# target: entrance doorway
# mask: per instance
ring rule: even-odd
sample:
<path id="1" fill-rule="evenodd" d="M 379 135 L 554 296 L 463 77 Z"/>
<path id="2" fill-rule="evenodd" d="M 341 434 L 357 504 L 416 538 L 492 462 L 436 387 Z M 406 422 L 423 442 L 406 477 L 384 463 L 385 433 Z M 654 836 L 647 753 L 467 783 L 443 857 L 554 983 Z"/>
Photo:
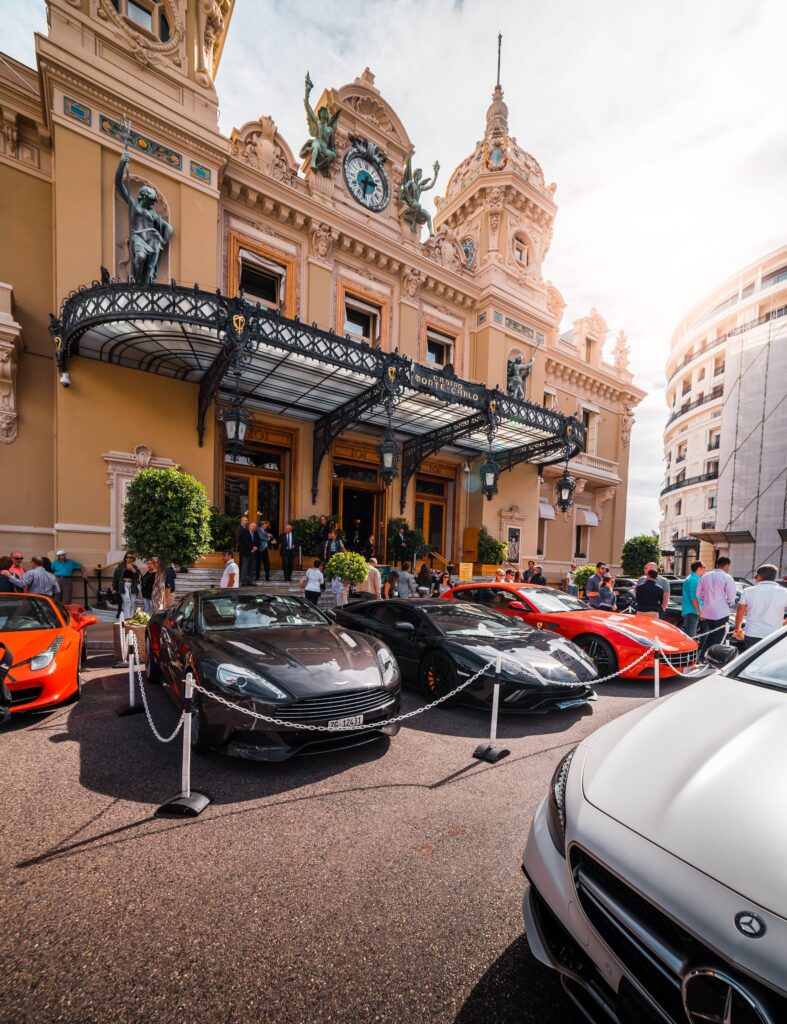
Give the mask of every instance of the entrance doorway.
<path id="1" fill-rule="evenodd" d="M 224 513 L 240 520 L 244 514 L 248 514 L 251 523 L 256 523 L 261 518 L 270 521 L 270 531 L 276 538 L 283 529 L 285 518 L 285 504 L 286 452 L 273 450 L 258 450 L 248 447 L 242 452 L 237 461 L 224 463 Z M 278 553 L 273 547 L 270 552 L 272 563 L 278 563 Z"/>
<path id="2" fill-rule="evenodd" d="M 344 532 L 348 549 L 362 554 L 379 553 L 381 544 L 380 527 L 382 500 L 378 471 L 375 467 L 336 462 L 333 467 L 334 479 L 332 490 L 332 518 Z"/>
<path id="3" fill-rule="evenodd" d="M 447 481 L 426 477 L 416 477 L 416 483 L 414 528 L 422 532 L 426 544 L 443 556 L 448 557 L 446 551 Z"/>

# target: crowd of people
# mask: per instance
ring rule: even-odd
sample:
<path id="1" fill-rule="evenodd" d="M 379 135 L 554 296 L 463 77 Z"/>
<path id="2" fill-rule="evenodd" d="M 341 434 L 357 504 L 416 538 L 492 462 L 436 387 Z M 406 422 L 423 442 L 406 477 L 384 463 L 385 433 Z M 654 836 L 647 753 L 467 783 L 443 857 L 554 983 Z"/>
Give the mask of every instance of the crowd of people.
<path id="1" fill-rule="evenodd" d="M 83 578 L 87 575 L 85 570 L 80 563 L 68 557 L 66 549 L 58 549 L 54 562 L 46 556 L 32 556 L 27 569 L 23 568 L 24 556 L 16 549 L 8 556 L 0 556 L 0 592 L 24 592 L 57 597 L 66 604 L 73 603 L 73 573 L 79 573 Z"/>

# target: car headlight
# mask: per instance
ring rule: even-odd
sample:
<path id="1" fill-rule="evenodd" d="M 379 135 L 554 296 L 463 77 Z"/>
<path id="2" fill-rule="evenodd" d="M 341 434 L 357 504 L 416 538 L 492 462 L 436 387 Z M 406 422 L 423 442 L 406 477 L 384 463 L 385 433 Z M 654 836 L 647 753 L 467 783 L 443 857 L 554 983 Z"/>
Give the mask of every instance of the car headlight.
<path id="1" fill-rule="evenodd" d="M 613 625 L 609 624 L 607 628 L 626 637 L 633 642 L 645 647 L 654 648 L 655 646 L 655 642 L 639 635 L 625 628 L 618 625 Z"/>
<path id="2" fill-rule="evenodd" d="M 64 640 L 62 636 L 58 636 L 52 642 L 47 649 L 32 657 L 29 661 L 31 671 L 36 671 L 47 668 L 53 661 Z"/>
<path id="3" fill-rule="evenodd" d="M 566 787 L 571 763 L 576 750 L 576 746 L 566 754 L 557 765 L 550 782 L 547 798 L 547 822 L 550 835 L 556 848 L 561 855 L 565 857 L 565 829 L 566 825 L 565 806 Z"/>
<path id="4" fill-rule="evenodd" d="M 396 675 L 396 664 L 389 650 L 381 647 L 377 649 L 376 653 L 378 662 L 381 672 L 384 685 L 389 687 L 393 682 Z"/>
<path id="5" fill-rule="evenodd" d="M 217 679 L 219 684 L 235 692 L 244 695 L 261 697 L 273 700 L 288 700 L 290 695 L 269 680 L 244 668 L 230 664 L 221 664 L 217 670 Z"/>

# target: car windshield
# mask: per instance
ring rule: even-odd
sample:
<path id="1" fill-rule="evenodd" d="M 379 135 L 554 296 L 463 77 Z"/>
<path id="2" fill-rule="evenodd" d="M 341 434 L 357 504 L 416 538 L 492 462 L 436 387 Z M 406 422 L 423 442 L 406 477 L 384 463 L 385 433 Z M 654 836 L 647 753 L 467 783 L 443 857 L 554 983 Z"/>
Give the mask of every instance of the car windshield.
<path id="1" fill-rule="evenodd" d="M 0 632 L 15 632 L 62 628 L 62 624 L 58 619 L 52 605 L 45 599 L 25 594 L 18 595 L 0 595 Z"/>
<path id="2" fill-rule="evenodd" d="M 737 678 L 746 681 L 766 684 L 787 690 L 787 632 L 744 666 L 737 674 Z"/>
<path id="3" fill-rule="evenodd" d="M 307 602 L 296 597 L 256 595 L 237 593 L 203 598 L 201 602 L 201 614 L 202 628 L 207 631 L 251 629 L 256 628 L 274 628 L 286 626 L 304 626 L 325 625 L 327 621 L 323 615 Z"/>
<path id="4" fill-rule="evenodd" d="M 537 611 L 544 613 L 554 613 L 578 611 L 587 611 L 587 606 L 577 599 L 552 588 L 538 587 L 527 587 L 520 590 L 521 595 L 535 607 Z"/>
<path id="5" fill-rule="evenodd" d="M 446 601 L 444 607 L 429 607 L 424 610 L 434 624 L 446 635 L 463 636 L 485 636 L 489 637 L 508 636 L 524 630 L 508 616 L 488 611 L 476 605 L 450 602 Z"/>

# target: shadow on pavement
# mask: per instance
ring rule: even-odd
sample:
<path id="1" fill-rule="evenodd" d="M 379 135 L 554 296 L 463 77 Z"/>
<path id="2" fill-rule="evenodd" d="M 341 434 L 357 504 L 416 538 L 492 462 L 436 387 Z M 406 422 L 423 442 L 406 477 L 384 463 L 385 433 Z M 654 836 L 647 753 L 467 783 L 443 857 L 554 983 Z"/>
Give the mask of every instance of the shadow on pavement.
<path id="1" fill-rule="evenodd" d="M 573 1024 L 577 1019 L 555 973 L 544 967 L 532 956 L 524 936 L 519 936 L 487 970 L 475 986 L 455 1017 L 453 1024 L 481 1024 L 487 1022 L 503 1024 Z"/>

